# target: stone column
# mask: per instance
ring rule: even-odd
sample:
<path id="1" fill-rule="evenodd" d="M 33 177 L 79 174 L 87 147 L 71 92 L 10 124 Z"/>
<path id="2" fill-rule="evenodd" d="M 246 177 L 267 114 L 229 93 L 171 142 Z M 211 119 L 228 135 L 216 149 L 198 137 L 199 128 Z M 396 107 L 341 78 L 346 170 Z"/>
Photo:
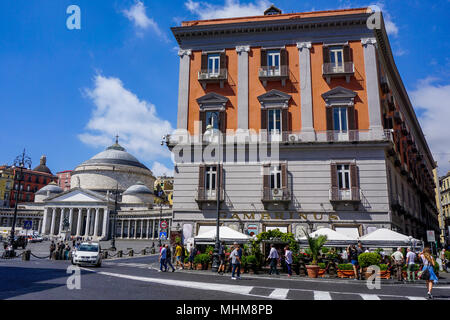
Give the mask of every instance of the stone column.
<path id="1" fill-rule="evenodd" d="M 128 219 L 128 238 L 130 238 L 131 226 L 131 219 Z"/>
<path id="2" fill-rule="evenodd" d="M 177 129 L 183 129 L 187 130 L 188 126 L 188 113 L 189 93 L 190 61 L 190 57 L 192 53 L 190 49 L 188 50 L 180 49 L 178 53 L 180 57 L 179 76 L 179 83 L 178 104 L 178 108 Z"/>
<path id="3" fill-rule="evenodd" d="M 98 235 L 98 230 L 99 214 L 99 208 L 95 208 L 95 216 L 94 231 L 93 236 L 97 237 Z"/>
<path id="4" fill-rule="evenodd" d="M 149 236 L 149 231 L 150 219 L 146 219 L 146 224 L 147 222 L 146 229 L 146 237 L 147 239 L 151 238 Z"/>
<path id="5" fill-rule="evenodd" d="M 70 208 L 69 211 L 69 231 L 70 231 L 69 235 L 72 235 L 73 218 L 73 208 Z"/>
<path id="6" fill-rule="evenodd" d="M 38 219 L 38 225 L 37 232 L 42 234 L 41 228 L 42 226 L 42 219 Z"/>
<path id="7" fill-rule="evenodd" d="M 59 226 L 58 235 L 62 235 L 61 234 L 63 228 L 63 224 L 64 214 L 65 208 L 61 208 L 60 211 L 60 219 Z"/>
<path id="8" fill-rule="evenodd" d="M 105 239 L 107 238 L 107 228 L 109 221 L 109 219 L 108 208 L 103 208 L 103 219 L 102 234 L 102 238 Z M 115 230 L 114 231 L 115 233 Z"/>
<path id="9" fill-rule="evenodd" d="M 47 207 L 48 208 L 44 208 L 44 212 L 42 222 L 42 230 L 37 230 L 42 234 L 46 234 L 47 232 L 47 226 L 48 220 L 49 208 Z"/>
<path id="10" fill-rule="evenodd" d="M 81 226 L 82 212 L 82 208 L 78 208 L 78 214 L 77 225 L 76 236 L 81 236 Z"/>
<path id="11" fill-rule="evenodd" d="M 249 96 L 249 76 L 248 57 L 248 53 L 250 50 L 250 46 L 245 45 L 243 46 L 236 46 L 236 50 L 238 54 L 238 86 L 237 90 L 238 96 L 238 106 L 237 110 L 238 116 L 238 123 L 237 128 L 248 130 Z"/>
<path id="12" fill-rule="evenodd" d="M 301 103 L 301 116 L 302 140 L 307 141 L 315 141 L 315 137 L 313 121 L 313 111 L 312 90 L 311 69 L 310 56 L 311 42 L 298 42 L 297 46 L 299 53 L 299 68 L 300 72 L 299 76 Z"/>
<path id="13" fill-rule="evenodd" d="M 138 238 L 137 237 L 137 232 L 138 220 L 136 219 L 134 219 L 134 239 Z"/>
<path id="14" fill-rule="evenodd" d="M 376 52 L 376 38 L 364 38 L 360 40 L 364 49 L 365 74 L 367 97 L 369 113 L 369 128 L 372 139 L 381 139 L 383 136 L 383 130 L 381 116 L 381 109 L 379 93 L 379 82 L 377 69 Z"/>
<path id="15" fill-rule="evenodd" d="M 87 215 L 85 231 L 85 236 L 89 236 L 90 222 L 91 208 L 87 208 Z"/>
<path id="16" fill-rule="evenodd" d="M 143 239 L 143 227 L 144 219 L 141 219 L 141 223 L 140 234 L 140 238 Z"/>
<path id="17" fill-rule="evenodd" d="M 56 214 L 56 208 L 52 208 L 52 218 L 51 222 L 50 235 L 54 235 L 55 222 Z"/>
<path id="18" fill-rule="evenodd" d="M 123 232 L 124 230 L 124 220 L 121 220 L 121 238 L 125 237 L 124 236 Z"/>

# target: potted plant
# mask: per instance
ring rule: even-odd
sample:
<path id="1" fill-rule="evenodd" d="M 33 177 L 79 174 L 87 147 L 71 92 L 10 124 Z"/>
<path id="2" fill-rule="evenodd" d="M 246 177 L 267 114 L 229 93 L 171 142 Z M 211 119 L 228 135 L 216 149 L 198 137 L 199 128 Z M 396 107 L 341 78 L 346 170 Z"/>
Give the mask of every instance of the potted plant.
<path id="1" fill-rule="evenodd" d="M 319 277 L 323 277 L 326 271 L 326 264 L 324 263 L 318 263 L 319 269 L 320 267 L 318 274 Z"/>
<path id="2" fill-rule="evenodd" d="M 250 255 L 246 257 L 246 261 L 247 265 L 249 268 L 250 273 L 257 274 L 258 265 L 256 256 L 254 255 Z"/>
<path id="3" fill-rule="evenodd" d="M 353 265 L 349 263 L 345 264 L 339 264 L 337 268 L 338 277 L 341 278 L 350 278 L 354 277 Z"/>
<path id="4" fill-rule="evenodd" d="M 299 253 L 293 253 L 292 258 L 293 259 L 292 268 L 296 275 L 299 275 L 300 273 L 300 257 Z"/>
<path id="5" fill-rule="evenodd" d="M 205 254 L 200 254 L 201 258 L 200 258 L 202 266 L 202 270 L 207 270 L 209 266 L 211 258 L 211 256 L 207 253 L 203 253 Z"/>
<path id="6" fill-rule="evenodd" d="M 379 265 L 380 269 L 379 277 L 382 279 L 390 279 L 390 271 L 388 269 L 388 265 L 386 264 L 381 264 Z"/>
<path id="7" fill-rule="evenodd" d="M 367 268 L 370 266 L 374 265 L 378 266 L 380 263 L 381 257 L 378 253 L 374 252 L 366 252 L 368 253 L 363 253 L 359 255 L 358 260 L 358 262 L 361 268 L 363 268 L 364 276 L 365 274 L 365 279 L 368 279 L 372 274 L 371 272 L 367 272 Z"/>
<path id="8" fill-rule="evenodd" d="M 248 256 L 243 255 L 240 260 L 241 260 L 241 266 L 243 270 L 243 273 L 248 273 L 247 257 Z"/>
<path id="9" fill-rule="evenodd" d="M 184 265 L 186 269 L 189 269 L 189 265 L 190 267 L 189 263 L 189 259 L 187 256 L 184 260 Z"/>
<path id="10" fill-rule="evenodd" d="M 312 260 L 310 264 L 306 266 L 308 275 L 308 277 L 313 278 L 317 278 L 319 271 L 320 267 L 317 265 L 317 261 L 320 251 L 326 242 L 327 241 L 327 237 L 323 235 L 317 236 L 313 238 L 305 231 L 304 232 L 306 236 L 311 254 Z"/>
<path id="11" fill-rule="evenodd" d="M 194 258 L 194 264 L 196 268 L 196 270 L 202 270 L 202 256 L 201 254 L 197 254 Z"/>

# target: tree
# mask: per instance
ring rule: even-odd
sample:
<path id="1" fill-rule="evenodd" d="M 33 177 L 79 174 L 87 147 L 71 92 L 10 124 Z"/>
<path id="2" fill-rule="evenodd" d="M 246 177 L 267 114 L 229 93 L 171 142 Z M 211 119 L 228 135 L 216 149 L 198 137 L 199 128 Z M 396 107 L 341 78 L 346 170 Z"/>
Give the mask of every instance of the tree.
<path id="1" fill-rule="evenodd" d="M 327 236 L 323 235 L 317 236 L 313 238 L 304 230 L 303 231 L 307 239 L 312 258 L 312 265 L 316 265 L 317 263 L 317 259 L 320 253 L 320 251 L 324 245 L 327 241 Z"/>

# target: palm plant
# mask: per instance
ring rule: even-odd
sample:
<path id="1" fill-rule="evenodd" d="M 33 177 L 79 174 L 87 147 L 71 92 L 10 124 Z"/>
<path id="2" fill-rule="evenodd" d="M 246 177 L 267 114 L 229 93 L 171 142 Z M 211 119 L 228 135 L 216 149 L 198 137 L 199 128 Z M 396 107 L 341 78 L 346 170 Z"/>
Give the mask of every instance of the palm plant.
<path id="1" fill-rule="evenodd" d="M 312 258 L 312 265 L 317 265 L 317 259 L 320 253 L 320 251 L 324 245 L 327 241 L 327 236 L 323 235 L 317 236 L 313 238 L 304 230 L 303 231 L 307 239 Z"/>

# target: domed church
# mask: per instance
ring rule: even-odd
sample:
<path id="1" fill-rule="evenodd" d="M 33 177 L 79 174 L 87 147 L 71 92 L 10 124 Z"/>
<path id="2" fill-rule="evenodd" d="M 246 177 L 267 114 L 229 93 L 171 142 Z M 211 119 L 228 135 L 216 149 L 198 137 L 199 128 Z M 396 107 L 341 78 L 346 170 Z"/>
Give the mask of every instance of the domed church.
<path id="1" fill-rule="evenodd" d="M 171 209 L 162 207 L 153 208 L 154 196 L 153 189 L 155 178 L 149 169 L 120 145 L 117 136 L 115 143 L 96 155 L 77 166 L 72 173 L 70 190 L 64 191 L 55 184 L 50 184 L 37 192 L 35 202 L 26 204 L 24 209 L 43 210 L 41 233 L 53 237 L 61 237 L 67 239 L 74 237 L 81 237 L 96 240 L 106 240 L 112 237 L 114 228 L 116 238 L 157 240 L 160 236 L 168 237 L 171 224 Z M 161 229 L 161 221 L 165 221 L 169 228 Z"/>

